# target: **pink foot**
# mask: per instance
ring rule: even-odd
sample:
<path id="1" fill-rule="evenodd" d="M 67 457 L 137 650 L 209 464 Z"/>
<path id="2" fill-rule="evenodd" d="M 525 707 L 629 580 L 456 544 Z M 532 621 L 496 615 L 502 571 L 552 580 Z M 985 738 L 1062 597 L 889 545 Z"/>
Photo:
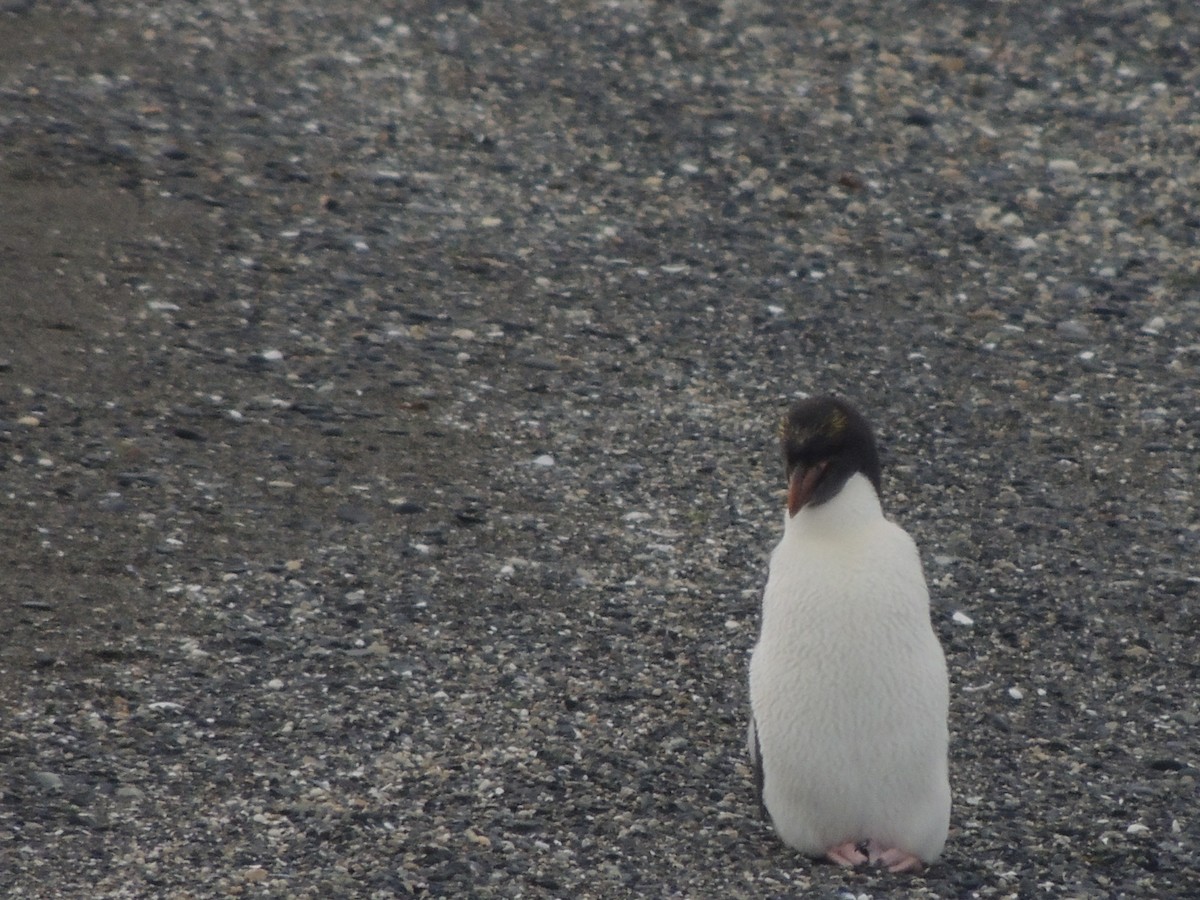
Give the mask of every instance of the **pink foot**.
<path id="1" fill-rule="evenodd" d="M 831 862 L 844 866 L 851 867 L 868 862 L 868 856 L 853 842 L 848 842 L 829 848 L 826 852 L 826 858 Z"/>
<path id="2" fill-rule="evenodd" d="M 923 863 L 918 857 L 897 848 L 889 848 L 880 850 L 872 843 L 869 847 L 870 861 L 877 865 L 886 867 L 891 873 L 920 872 L 923 867 Z"/>

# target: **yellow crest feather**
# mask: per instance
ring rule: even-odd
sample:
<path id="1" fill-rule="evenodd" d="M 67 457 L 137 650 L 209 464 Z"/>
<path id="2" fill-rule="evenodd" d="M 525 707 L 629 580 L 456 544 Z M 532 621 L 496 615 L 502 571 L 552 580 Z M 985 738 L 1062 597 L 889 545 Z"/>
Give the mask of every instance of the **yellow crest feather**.
<path id="1" fill-rule="evenodd" d="M 834 410 L 826 421 L 824 430 L 827 435 L 831 437 L 835 437 L 845 430 L 848 424 L 848 420 L 844 412 L 840 410 Z"/>

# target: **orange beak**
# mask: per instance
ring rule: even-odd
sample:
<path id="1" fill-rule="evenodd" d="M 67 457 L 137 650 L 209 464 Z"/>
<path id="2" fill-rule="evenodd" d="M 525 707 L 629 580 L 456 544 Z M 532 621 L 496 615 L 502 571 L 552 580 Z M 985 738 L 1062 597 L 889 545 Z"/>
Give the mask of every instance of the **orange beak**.
<path id="1" fill-rule="evenodd" d="M 796 468 L 789 479 L 788 492 L 788 511 L 789 517 L 794 517 L 804 505 L 808 503 L 816 486 L 828 467 L 828 462 L 822 461 L 807 469 Z"/>

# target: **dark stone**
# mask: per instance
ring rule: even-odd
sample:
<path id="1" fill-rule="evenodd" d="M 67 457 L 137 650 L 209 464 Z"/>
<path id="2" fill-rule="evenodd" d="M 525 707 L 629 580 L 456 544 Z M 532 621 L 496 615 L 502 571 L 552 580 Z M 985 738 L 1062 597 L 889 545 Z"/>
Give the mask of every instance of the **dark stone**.
<path id="1" fill-rule="evenodd" d="M 336 512 L 337 517 L 341 520 L 348 523 L 358 525 L 367 524 L 371 521 L 371 517 L 368 511 L 362 507 L 354 504 L 344 504 L 337 507 Z"/>

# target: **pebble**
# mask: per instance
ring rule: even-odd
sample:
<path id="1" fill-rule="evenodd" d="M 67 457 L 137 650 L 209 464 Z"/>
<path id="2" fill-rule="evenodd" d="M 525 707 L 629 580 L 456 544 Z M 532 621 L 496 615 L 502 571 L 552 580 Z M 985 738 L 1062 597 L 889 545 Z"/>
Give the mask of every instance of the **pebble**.
<path id="1" fill-rule="evenodd" d="M 1077 341 L 1087 340 L 1091 339 L 1091 333 L 1089 328 L 1082 323 L 1076 320 L 1064 320 L 1056 324 L 1056 332 L 1068 340 Z"/>
<path id="2" fill-rule="evenodd" d="M 140 485 L 155 486 L 161 484 L 161 478 L 158 474 L 147 472 L 128 471 L 118 473 L 116 477 L 118 484 L 125 486 Z"/>
<path id="3" fill-rule="evenodd" d="M 1165 328 L 1167 323 L 1164 317 L 1160 316 L 1155 316 L 1142 325 L 1141 332 L 1152 335 L 1159 335 Z"/>
<path id="4" fill-rule="evenodd" d="M 344 504 L 337 507 L 336 514 L 339 519 L 350 524 L 362 525 L 370 523 L 372 518 L 369 512 L 361 506 L 354 504 Z"/>
<path id="5" fill-rule="evenodd" d="M 64 782 L 61 776 L 49 771 L 39 771 L 34 774 L 34 779 L 38 786 L 47 792 L 56 793 L 61 791 L 64 786 Z"/>
<path id="6" fill-rule="evenodd" d="M 1051 173 L 1062 175 L 1073 175 L 1078 173 L 1080 168 L 1077 162 L 1073 159 L 1060 158 L 1048 160 L 1047 167 Z"/>
<path id="7" fill-rule="evenodd" d="M 533 460 L 533 464 L 540 467 L 552 467 L 556 465 L 556 462 L 553 456 L 548 454 L 544 454 L 537 457 Z"/>
<path id="8" fill-rule="evenodd" d="M 97 502 L 97 507 L 104 512 L 113 513 L 118 513 L 127 511 L 130 507 L 129 502 L 122 496 L 119 493 L 111 492 L 100 498 Z"/>

